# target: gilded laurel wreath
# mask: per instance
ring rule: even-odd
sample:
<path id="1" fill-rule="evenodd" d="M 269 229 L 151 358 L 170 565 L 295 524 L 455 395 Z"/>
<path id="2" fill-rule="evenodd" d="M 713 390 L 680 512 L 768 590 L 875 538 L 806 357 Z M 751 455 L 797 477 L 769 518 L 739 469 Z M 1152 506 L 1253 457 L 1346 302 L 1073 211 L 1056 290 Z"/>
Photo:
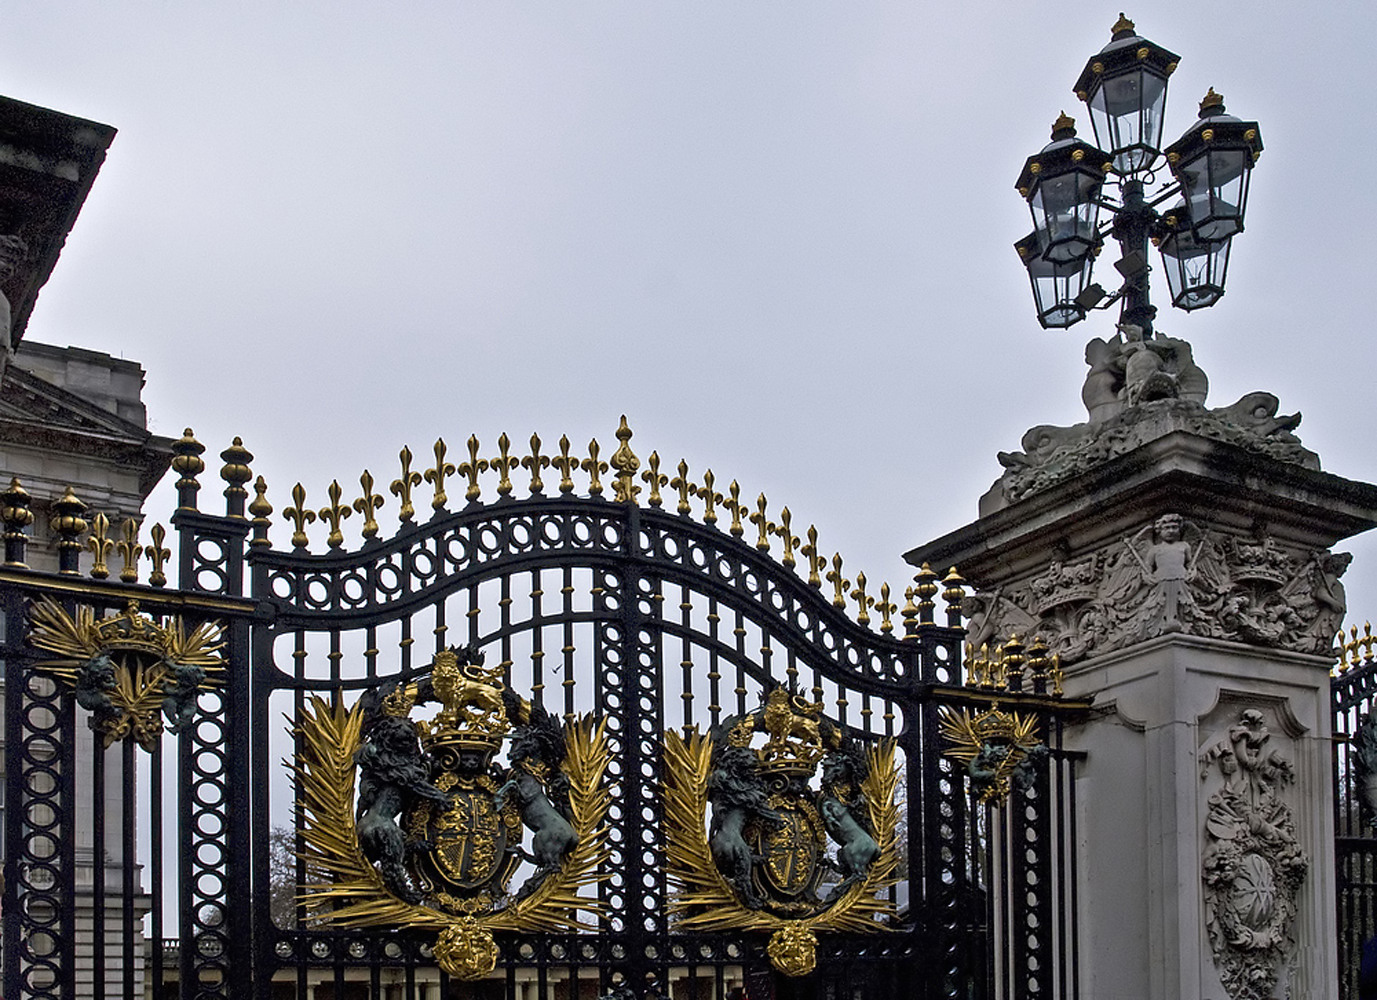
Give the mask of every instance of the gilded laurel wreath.
<path id="1" fill-rule="evenodd" d="M 680 930 L 770 932 L 767 953 L 776 969 L 789 976 L 806 975 L 816 967 L 817 932 L 874 933 L 888 929 L 882 921 L 895 913 L 885 891 L 898 881 L 896 784 L 898 779 L 893 741 L 885 740 L 863 749 L 841 743 L 839 734 L 819 715 L 821 706 L 806 706 L 796 697 L 776 691 L 763 709 L 738 721 L 715 739 L 692 730 L 685 737 L 671 730 L 664 739 L 665 810 L 670 878 L 679 890 L 670 904 Z M 730 774 L 733 755 L 763 779 L 762 789 L 772 789 L 740 827 L 748 848 L 734 868 L 730 847 L 732 821 L 745 810 L 732 808 L 746 798 L 724 796 L 714 791 L 743 784 Z M 846 876 L 825 900 L 813 895 L 825 866 Z M 823 761 L 823 790 L 815 792 L 807 783 L 818 761 Z M 826 860 L 823 828 L 838 842 L 837 862 Z M 749 748 L 750 734 L 767 730 L 771 738 L 762 749 Z M 837 766 L 835 758 L 851 755 L 852 770 Z M 713 798 L 713 834 L 708 833 L 707 807 Z M 830 737 L 834 746 L 824 761 L 824 746 Z"/>
<path id="2" fill-rule="evenodd" d="M 445 972 L 460 979 L 479 979 L 494 970 L 499 953 L 492 934 L 503 931 L 559 932 L 586 929 L 579 914 L 599 912 L 602 904 L 579 891 L 596 881 L 598 868 L 607 857 L 605 817 L 610 798 L 604 778 L 609 756 L 603 725 L 587 718 L 560 725 L 471 666 L 457 666 L 453 654 L 441 653 L 427 689 L 445 706 L 433 722 L 410 722 L 406 715 L 416 697 L 416 685 L 393 688 L 374 715 L 389 724 L 415 727 L 424 759 L 419 782 L 429 798 L 412 797 L 400 825 L 371 809 L 380 779 L 368 769 L 381 755 L 379 737 L 367 735 L 370 710 L 363 697 L 350 708 L 315 696 L 307 702 L 298 727 L 302 750 L 293 769 L 300 782 L 298 820 L 307 875 L 299 897 L 313 923 L 330 926 L 411 928 L 437 932 L 434 955 Z M 531 817 L 534 797 L 549 808 L 544 790 L 567 785 L 567 821 L 550 816 L 566 834 L 555 843 Z M 550 731 L 561 734 L 555 775 L 536 756 L 520 757 L 521 731 L 545 723 L 547 759 Z M 520 718 L 509 769 L 492 765 L 491 758 L 513 716 Z M 539 865 L 536 872 L 515 895 L 505 888 L 521 855 Z M 536 831 L 532 855 L 520 846 L 522 821 Z M 378 831 L 396 838 L 398 851 L 390 860 Z M 402 837 L 407 837 L 407 869 L 400 862 Z M 396 775 L 399 759 L 382 765 Z"/>
<path id="3" fill-rule="evenodd" d="M 105 747 L 130 737 L 150 752 L 158 743 L 165 725 L 172 733 L 180 733 L 193 723 L 199 691 L 223 684 L 224 664 L 219 652 L 224 645 L 221 626 L 207 621 L 187 631 L 179 617 L 159 620 L 140 612 L 138 602 L 130 600 L 122 614 L 98 619 L 90 606 L 78 606 L 74 617 L 53 601 L 44 599 L 33 604 L 30 644 L 58 658 L 35 663 L 35 669 L 52 677 L 74 693 L 77 703 L 90 713 L 89 723 Z"/>

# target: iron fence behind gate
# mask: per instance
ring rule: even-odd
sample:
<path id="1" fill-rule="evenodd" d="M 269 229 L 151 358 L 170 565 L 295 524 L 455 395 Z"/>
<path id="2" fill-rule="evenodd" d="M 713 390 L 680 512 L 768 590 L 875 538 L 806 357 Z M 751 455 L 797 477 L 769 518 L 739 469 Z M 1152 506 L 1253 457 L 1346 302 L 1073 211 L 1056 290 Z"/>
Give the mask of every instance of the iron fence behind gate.
<path id="1" fill-rule="evenodd" d="M 1369 626 L 1361 636 L 1355 626 L 1346 637 L 1340 632 L 1341 660 L 1331 680 L 1334 717 L 1334 781 L 1336 890 L 1338 902 L 1340 996 L 1346 1000 L 1358 998 L 1358 975 L 1364 943 L 1377 935 L 1377 802 L 1377 721 L 1372 712 L 1377 696 L 1377 659 L 1374 655 L 1374 638 Z"/>
<path id="2" fill-rule="evenodd" d="M 934 998 L 1075 997 L 1075 755 L 1061 746 L 1062 718 L 1085 707 L 1061 698 L 1055 660 L 1016 643 L 972 677 L 962 664 L 961 579 L 922 570 L 900 598 L 822 552 L 815 528 L 795 536 L 790 513 L 715 487 L 712 473 L 661 475 L 655 454 L 642 473 L 624 421 L 613 456 L 542 455 L 538 438 L 518 457 L 504 435 L 490 456 L 471 438 L 466 463 L 448 463 L 443 441 L 424 471 L 402 450 L 394 533 L 385 538 L 377 520 L 385 498 L 367 471 L 352 502 L 334 482 L 317 509 L 299 484 L 284 511 L 291 547 L 271 544 L 273 508 L 239 441 L 224 452 L 225 513 L 199 510 L 203 447 L 188 433 L 177 445 L 176 553 L 156 525 L 143 545 L 131 524 L 118 543 L 74 501 L 59 520 L 60 574 L 25 570 L 22 504 L 6 494 L 6 565 L 0 572 L 6 670 L 3 984 L 6 998 L 388 998 L 865 1000 L 899 994 Z M 458 479 L 466 497 L 453 511 L 446 490 Z M 125 555 L 117 581 L 105 560 Z"/>

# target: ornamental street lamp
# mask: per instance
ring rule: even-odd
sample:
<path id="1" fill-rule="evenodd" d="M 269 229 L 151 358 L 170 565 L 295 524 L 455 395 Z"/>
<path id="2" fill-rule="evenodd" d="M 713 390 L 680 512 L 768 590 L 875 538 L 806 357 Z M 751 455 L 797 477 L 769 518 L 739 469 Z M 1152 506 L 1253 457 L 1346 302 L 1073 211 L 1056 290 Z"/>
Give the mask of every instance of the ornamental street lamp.
<path id="1" fill-rule="evenodd" d="M 1089 60 L 1073 89 L 1089 110 L 1096 145 L 1077 139 L 1073 120 L 1063 112 L 1053 127 L 1051 144 L 1027 160 L 1016 186 L 1029 204 L 1035 232 L 1014 244 L 1029 271 L 1040 323 L 1046 328 L 1065 328 L 1084 318 L 1091 309 L 1121 304 L 1120 323 L 1138 326 L 1149 336 L 1156 311 L 1150 300 L 1149 240 L 1159 246 L 1174 305 L 1187 311 L 1212 305 L 1222 297 L 1231 239 L 1242 231 L 1251 170 L 1263 147 L 1258 126 L 1226 114 L 1222 99 L 1212 88 L 1201 103 L 1199 119 L 1180 139 L 1163 149 L 1161 139 L 1168 78 L 1177 67 L 1177 55 L 1136 34 L 1134 24 L 1121 14 L 1108 45 Z M 1089 279 L 1099 247 L 1108 235 L 1120 244 L 1120 289 L 1109 296 Z M 1155 169 L 1164 154 L 1171 177 L 1160 182 Z M 1176 197 L 1181 203 L 1161 214 L 1156 207 Z M 1108 223 L 1100 224 L 1101 208 L 1111 213 Z"/>

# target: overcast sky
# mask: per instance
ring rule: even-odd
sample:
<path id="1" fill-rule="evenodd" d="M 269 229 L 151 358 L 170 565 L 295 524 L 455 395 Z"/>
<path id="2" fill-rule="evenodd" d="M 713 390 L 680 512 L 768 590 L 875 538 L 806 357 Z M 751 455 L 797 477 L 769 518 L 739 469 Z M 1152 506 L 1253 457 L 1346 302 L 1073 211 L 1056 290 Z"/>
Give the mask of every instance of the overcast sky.
<path id="1" fill-rule="evenodd" d="M 901 552 L 966 523 L 1028 426 L 1080 422 L 1084 342 L 1112 332 L 1112 312 L 1060 332 L 1040 330 L 1013 244 L 1031 225 L 1013 181 L 1063 108 L 1091 132 L 1070 88 L 1088 57 L 1108 41 L 1117 4 L 676 2 L 175 4 L 123 2 L 12 4 L 0 37 L 0 93 L 117 126 L 119 134 L 25 336 L 141 361 L 152 428 L 173 437 L 189 424 L 214 453 L 242 434 L 280 512 L 298 478 L 317 507 L 334 477 L 353 494 L 363 467 L 390 482 L 402 443 L 425 457 L 438 435 L 457 453 L 472 432 L 491 454 L 499 432 L 613 446 L 618 415 L 629 415 L 635 448 L 765 493 L 871 579 L 906 580 Z M 1190 315 L 1164 307 L 1157 329 L 1191 340 L 1218 407 L 1260 388 L 1306 416 L 1298 433 L 1331 473 L 1377 480 L 1371 341 L 1376 126 L 1370 72 L 1377 4 L 1190 3 L 1130 8 L 1141 34 L 1182 55 L 1168 95 L 1167 139 L 1188 128 L 1207 86 L 1224 94 L 1230 113 L 1260 121 L 1265 145 L 1221 304 Z M 1360 537 L 1347 581 L 1353 619 L 1377 615 L 1377 541 Z M 149 507 L 155 519 L 171 508 L 166 487 Z"/>

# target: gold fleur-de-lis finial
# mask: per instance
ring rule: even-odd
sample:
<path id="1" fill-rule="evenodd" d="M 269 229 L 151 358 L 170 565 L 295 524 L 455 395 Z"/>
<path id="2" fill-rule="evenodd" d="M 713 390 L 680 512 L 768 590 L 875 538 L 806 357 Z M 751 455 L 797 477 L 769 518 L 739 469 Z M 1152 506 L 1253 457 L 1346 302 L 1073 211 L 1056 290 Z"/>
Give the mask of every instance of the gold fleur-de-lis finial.
<path id="1" fill-rule="evenodd" d="M 713 490 L 715 479 L 712 469 L 707 469 L 703 476 L 704 485 L 698 491 L 699 497 L 705 501 L 705 510 L 703 516 L 704 524 L 715 525 L 718 519 L 714 505 L 722 502 L 723 496 Z"/>
<path id="2" fill-rule="evenodd" d="M 511 494 L 513 487 L 510 477 L 510 472 L 519 466 L 519 460 L 509 454 L 511 444 L 507 434 L 503 432 L 499 437 L 498 442 L 499 456 L 490 461 L 490 467 L 499 473 L 499 482 L 496 490 L 500 497 L 505 497 Z"/>
<path id="3" fill-rule="evenodd" d="M 733 479 L 728 488 L 728 496 L 723 505 L 731 515 L 730 532 L 733 537 L 741 538 L 744 533 L 744 528 L 742 520 L 742 515 L 746 508 L 739 502 L 740 488 L 737 481 Z"/>
<path id="4" fill-rule="evenodd" d="M 306 548 L 310 540 L 305 531 L 305 525 L 316 521 L 316 512 L 306 507 L 306 491 L 303 485 L 299 482 L 292 488 L 292 495 L 293 505 L 286 508 L 282 512 L 284 517 L 292 522 L 294 527 L 291 541 L 295 548 Z"/>
<path id="5" fill-rule="evenodd" d="M 758 536 L 755 547 L 761 552 L 768 552 L 770 547 L 769 535 L 776 530 L 776 526 L 767 519 L 767 498 L 763 492 L 758 495 L 756 512 L 752 513 L 749 519 L 757 528 Z"/>
<path id="6" fill-rule="evenodd" d="M 364 517 L 364 523 L 360 533 L 364 539 L 371 539 L 378 534 L 379 526 L 374 516 L 375 511 L 381 509 L 384 503 L 384 498 L 374 492 L 374 480 L 369 471 L 365 468 L 359 480 L 363 495 L 353 502 L 353 509 Z"/>
<path id="7" fill-rule="evenodd" d="M 628 424 L 626 416 L 622 414 L 616 434 L 619 444 L 610 459 L 611 467 L 616 470 L 616 480 L 614 484 L 614 500 L 623 503 L 633 503 L 641 488 L 635 484 L 635 474 L 640 466 L 640 461 L 630 447 L 629 442 L 633 434 Z"/>
<path id="8" fill-rule="evenodd" d="M 781 559 L 782 565 L 791 569 L 795 567 L 796 561 L 794 554 L 795 545 L 800 544 L 800 540 L 792 534 L 791 525 L 792 514 L 787 506 L 780 511 L 780 523 L 777 529 L 777 533 L 783 542 L 783 551 Z"/>
<path id="9" fill-rule="evenodd" d="M 423 481 L 421 474 L 411 470 L 413 455 L 409 447 L 404 446 L 399 454 L 402 470 L 401 477 L 390 484 L 390 492 L 400 499 L 399 522 L 405 524 L 414 518 L 415 510 L 412 498 L 412 489 Z"/>
<path id="10" fill-rule="evenodd" d="M 818 533 L 815 526 L 811 525 L 806 533 L 807 543 L 799 550 L 809 561 L 808 584 L 816 588 L 820 588 L 822 583 L 820 572 L 825 565 L 825 557 L 822 556 L 818 547 Z"/>
<path id="11" fill-rule="evenodd" d="M 572 472 L 580 466 L 578 460 L 570 455 L 571 443 L 566 435 L 562 435 L 559 442 L 560 450 L 560 455 L 552 460 L 552 466 L 559 471 L 561 476 L 559 489 L 562 494 L 567 494 L 573 492 L 575 485 L 572 479 Z"/>
<path id="12" fill-rule="evenodd" d="M 342 548 L 343 536 L 340 525 L 342 521 L 351 516 L 352 512 L 347 503 L 341 503 L 343 492 L 337 480 L 333 480 L 327 490 L 329 505 L 320 509 L 318 513 L 321 523 L 330 525 L 327 544 L 330 549 Z"/>
<path id="13" fill-rule="evenodd" d="M 875 604 L 874 599 L 866 594 L 866 578 L 864 572 L 858 572 L 856 578 L 856 588 L 850 592 L 851 598 L 857 602 L 858 608 L 856 621 L 863 626 L 869 626 L 870 620 L 869 609 Z"/>
<path id="14" fill-rule="evenodd" d="M 457 472 L 455 465 L 446 461 L 447 445 L 442 438 L 437 438 L 433 450 L 436 465 L 424 472 L 424 480 L 433 486 L 432 508 L 436 511 L 443 509 L 448 499 L 444 489 L 445 478 Z M 471 452 L 475 451 L 476 439 L 471 438 Z"/>
<path id="15" fill-rule="evenodd" d="M 551 458 L 541 455 L 541 441 L 537 434 L 533 433 L 530 439 L 531 454 L 521 460 L 522 467 L 531 473 L 531 480 L 529 489 L 531 494 L 538 494 L 543 492 L 543 482 L 540 475 L 541 469 L 551 467 Z"/>
<path id="16" fill-rule="evenodd" d="M 677 471 L 678 475 L 670 481 L 669 485 L 678 492 L 678 501 L 676 509 L 679 514 L 687 514 L 691 512 L 690 496 L 696 496 L 698 492 L 698 487 L 690 481 L 688 474 L 689 468 L 686 460 L 681 460 L 678 464 Z"/>
<path id="17" fill-rule="evenodd" d="M 110 522 L 108 517 L 102 512 L 98 512 L 92 516 L 90 536 L 86 539 L 86 545 L 92 552 L 94 557 L 89 576 L 95 579 L 105 579 L 109 575 L 107 561 L 114 548 L 114 541 L 107 537 Z"/>
<path id="18" fill-rule="evenodd" d="M 599 478 L 600 474 L 609 470 L 608 462 L 598 460 L 600 448 L 596 439 L 591 439 L 588 447 L 589 457 L 580 463 L 580 468 L 590 476 L 590 483 L 588 491 L 590 496 L 600 496 L 603 492 L 603 487 Z"/>
<path id="19" fill-rule="evenodd" d="M 475 434 L 471 435 L 467 442 L 467 448 L 470 460 L 458 466 L 457 473 L 469 479 L 465 494 L 466 500 L 470 502 L 478 499 L 481 494 L 481 489 L 478 476 L 489 468 L 489 461 L 477 457 L 481 446 Z"/>
<path id="20" fill-rule="evenodd" d="M 122 538 L 116 547 L 123 564 L 120 574 L 120 581 L 133 584 L 139 580 L 138 561 L 144 549 L 138 542 L 139 530 L 138 520 L 128 517 L 122 524 Z"/>
<path id="21" fill-rule="evenodd" d="M 647 461 L 648 468 L 641 476 L 642 480 L 648 484 L 650 488 L 648 499 L 649 506 L 656 508 L 662 507 L 663 503 L 661 488 L 669 483 L 669 478 L 660 473 L 660 458 L 657 451 L 652 451 Z"/>
<path id="22" fill-rule="evenodd" d="M 166 586 L 167 578 L 164 571 L 165 564 L 171 557 L 171 551 L 163 546 L 167 532 L 161 523 L 155 523 L 150 530 L 152 544 L 145 549 L 145 555 L 152 564 L 152 570 L 149 576 L 149 585 L 159 588 Z"/>
<path id="23" fill-rule="evenodd" d="M 890 599 L 890 585 L 884 581 L 881 586 L 879 599 L 874 606 L 881 616 L 881 633 L 887 635 L 893 632 L 892 615 L 897 611 L 897 607 Z"/>
<path id="24" fill-rule="evenodd" d="M 846 590 L 850 582 L 842 575 L 843 559 L 839 553 L 834 553 L 832 561 L 832 568 L 826 575 L 826 579 L 834 585 L 834 595 L 832 603 L 836 607 L 842 609 L 846 608 Z"/>

